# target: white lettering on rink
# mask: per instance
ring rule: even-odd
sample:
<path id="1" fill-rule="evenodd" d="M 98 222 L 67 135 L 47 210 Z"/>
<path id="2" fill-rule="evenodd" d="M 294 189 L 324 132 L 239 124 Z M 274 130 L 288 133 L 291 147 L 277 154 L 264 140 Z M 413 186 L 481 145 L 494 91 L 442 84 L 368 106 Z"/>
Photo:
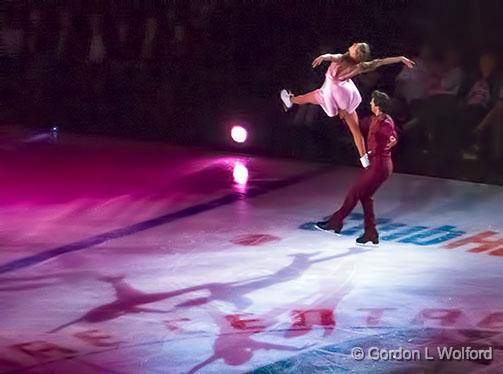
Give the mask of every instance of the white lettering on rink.
<path id="1" fill-rule="evenodd" d="M 493 358 L 493 348 L 491 347 L 484 349 L 473 349 L 469 346 L 463 347 L 437 347 L 437 357 L 432 354 L 434 350 L 428 347 L 421 349 L 409 349 L 401 347 L 393 349 L 380 348 L 375 346 L 367 349 L 367 353 L 366 358 L 375 361 L 416 361 L 425 360 L 430 361 L 434 360 L 445 361 L 477 361 L 484 360 L 491 361 Z M 360 361 L 365 358 L 362 348 L 356 346 L 352 351 L 353 359 Z"/>
<path id="2" fill-rule="evenodd" d="M 493 360 L 493 348 L 491 347 L 484 349 L 473 349 L 469 346 L 467 347 L 454 348 L 452 347 L 437 347 L 438 355 L 440 360 L 454 361 L 464 361 Z"/>

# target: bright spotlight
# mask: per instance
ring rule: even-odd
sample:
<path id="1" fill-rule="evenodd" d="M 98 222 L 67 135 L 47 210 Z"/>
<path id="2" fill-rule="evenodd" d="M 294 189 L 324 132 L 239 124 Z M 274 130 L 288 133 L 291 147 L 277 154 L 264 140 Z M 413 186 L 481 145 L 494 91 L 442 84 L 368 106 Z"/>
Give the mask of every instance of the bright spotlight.
<path id="1" fill-rule="evenodd" d="M 244 127 L 240 126 L 233 126 L 231 130 L 231 136 L 234 141 L 238 143 L 244 143 L 246 140 L 248 135 L 247 131 Z"/>

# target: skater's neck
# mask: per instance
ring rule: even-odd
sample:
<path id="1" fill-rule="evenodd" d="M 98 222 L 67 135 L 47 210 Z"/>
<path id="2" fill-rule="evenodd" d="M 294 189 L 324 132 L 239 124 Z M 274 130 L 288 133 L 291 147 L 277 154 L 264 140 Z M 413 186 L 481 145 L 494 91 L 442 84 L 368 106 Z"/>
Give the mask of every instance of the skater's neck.
<path id="1" fill-rule="evenodd" d="M 358 64 L 358 61 L 354 60 L 356 59 L 353 59 L 349 53 L 350 52 L 347 52 L 343 54 L 343 57 L 344 59 L 352 64 Z"/>

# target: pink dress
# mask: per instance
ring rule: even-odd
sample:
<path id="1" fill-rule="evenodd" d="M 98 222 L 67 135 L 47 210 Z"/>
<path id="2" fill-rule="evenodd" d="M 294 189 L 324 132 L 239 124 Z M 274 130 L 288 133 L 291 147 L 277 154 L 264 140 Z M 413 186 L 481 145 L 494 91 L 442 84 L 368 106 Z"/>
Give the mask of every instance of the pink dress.
<path id="1" fill-rule="evenodd" d="M 337 115 L 339 110 L 344 110 L 350 113 L 354 112 L 362 100 L 361 96 L 356 86 L 352 80 L 345 77 L 356 75 L 362 71 L 359 65 L 350 64 L 343 60 L 342 55 L 337 55 L 337 59 L 331 63 L 325 75 L 325 80 L 321 88 L 317 89 L 314 93 L 319 104 L 330 118 Z"/>

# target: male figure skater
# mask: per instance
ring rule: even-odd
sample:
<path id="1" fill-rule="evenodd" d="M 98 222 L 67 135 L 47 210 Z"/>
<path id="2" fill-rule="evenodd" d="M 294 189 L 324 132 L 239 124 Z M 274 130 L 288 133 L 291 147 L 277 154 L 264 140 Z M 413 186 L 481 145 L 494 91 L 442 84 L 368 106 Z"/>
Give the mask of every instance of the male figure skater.
<path id="1" fill-rule="evenodd" d="M 391 154 L 391 148 L 397 144 L 397 136 L 393 119 L 388 114 L 391 100 L 387 94 L 379 91 L 373 91 L 371 98 L 371 108 L 373 115 L 369 121 L 368 134 L 366 140 L 370 165 L 362 173 L 347 195 L 341 208 L 331 216 L 330 220 L 316 223 L 315 227 L 319 230 L 330 232 L 340 233 L 343 227 L 343 221 L 351 212 L 360 200 L 364 213 L 364 234 L 356 239 L 357 244 L 365 244 L 369 242 L 375 244 L 379 243 L 378 233 L 376 229 L 373 202 L 373 195 L 392 173 L 393 169 Z"/>

